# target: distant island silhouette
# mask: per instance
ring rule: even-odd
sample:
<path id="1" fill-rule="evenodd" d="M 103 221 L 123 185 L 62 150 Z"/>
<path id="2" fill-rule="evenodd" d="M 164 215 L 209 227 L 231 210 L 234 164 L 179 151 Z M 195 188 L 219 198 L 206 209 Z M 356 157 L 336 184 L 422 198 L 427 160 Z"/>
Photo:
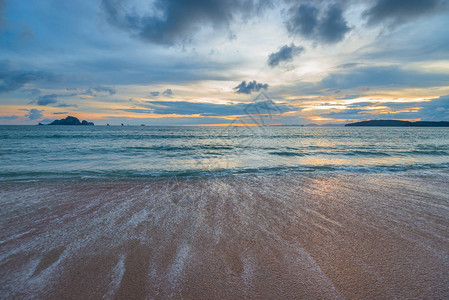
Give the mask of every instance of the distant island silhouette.
<path id="1" fill-rule="evenodd" d="M 89 122 L 85 120 L 84 119 L 81 123 L 80 120 L 78 118 L 71 116 L 69 116 L 64 119 L 56 120 L 55 120 L 51 123 L 47 125 L 94 125 L 94 123 L 93 122 Z"/>
<path id="2" fill-rule="evenodd" d="M 370 120 L 368 121 L 364 121 L 346 124 L 344 125 L 347 126 L 379 126 L 402 127 L 449 127 L 449 122 L 445 121 L 433 122 L 435 121 L 418 121 L 414 122 L 397 120 Z"/>

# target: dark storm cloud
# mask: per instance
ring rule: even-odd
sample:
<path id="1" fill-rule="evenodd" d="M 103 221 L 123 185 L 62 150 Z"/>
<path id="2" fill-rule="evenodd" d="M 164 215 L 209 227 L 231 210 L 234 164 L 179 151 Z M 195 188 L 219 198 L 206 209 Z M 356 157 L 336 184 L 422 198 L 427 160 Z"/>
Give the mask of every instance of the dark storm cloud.
<path id="1" fill-rule="evenodd" d="M 42 114 L 43 110 L 31 109 L 26 111 L 29 113 L 24 116 L 26 117 L 30 120 L 36 120 L 42 118 L 43 115 Z"/>
<path id="2" fill-rule="evenodd" d="M 166 90 L 162 92 L 162 95 L 167 97 L 171 97 L 173 94 L 173 93 L 172 89 L 166 89 Z"/>
<path id="3" fill-rule="evenodd" d="M 435 121 L 449 121 L 449 95 L 445 95 L 427 102 L 423 102 L 416 105 L 422 107 L 419 112 L 420 115 L 422 115 L 422 120 Z"/>
<path id="4" fill-rule="evenodd" d="M 15 115 L 10 115 L 12 116 L 0 116 L 0 120 L 14 120 L 19 118 L 19 117 Z"/>
<path id="5" fill-rule="evenodd" d="M 292 61 L 294 57 L 300 54 L 305 50 L 302 46 L 296 46 L 292 43 L 290 46 L 286 45 L 282 46 L 278 51 L 270 54 L 268 58 L 268 65 L 272 67 L 278 66 L 281 62 L 288 61 Z"/>
<path id="6" fill-rule="evenodd" d="M 108 95 L 112 95 L 116 94 L 115 88 L 114 90 L 112 87 L 104 86 L 96 86 L 98 87 L 93 87 L 93 88 L 88 90 L 88 91 L 92 91 L 92 90 L 96 92 L 105 92 L 110 94 Z"/>
<path id="7" fill-rule="evenodd" d="M 22 88 L 25 84 L 38 81 L 49 81 L 54 79 L 53 75 L 47 72 L 39 71 L 35 71 L 19 70 L 15 69 L 9 60 L 0 61 L 0 93 L 6 93 L 14 91 Z"/>
<path id="8" fill-rule="evenodd" d="M 37 98 L 37 104 L 40 105 L 45 106 L 50 104 L 54 104 L 57 103 L 57 99 L 58 95 L 56 94 L 51 94 L 47 95 L 44 95 Z"/>
<path id="9" fill-rule="evenodd" d="M 60 103 L 62 104 L 58 104 L 56 107 L 64 108 L 73 107 L 79 107 L 75 104 L 70 104 Z"/>
<path id="10" fill-rule="evenodd" d="M 117 94 L 114 88 L 106 86 L 97 86 L 95 87 L 89 88 L 83 91 L 84 90 L 72 89 L 66 89 L 69 90 L 74 91 L 76 92 L 67 96 L 85 95 L 96 96 L 97 96 L 97 93 L 105 93 L 111 95 Z"/>
<path id="11" fill-rule="evenodd" d="M 298 34 L 306 38 L 317 41 L 331 44 L 332 43 L 336 43 L 344 39 L 346 33 L 351 30 L 343 16 L 343 8 L 338 4 L 333 4 L 328 6 L 326 10 L 322 12 L 316 7 L 310 4 L 302 4 L 298 6 L 290 8 L 288 12 L 289 18 L 286 23 L 286 27 L 290 34 Z"/>
<path id="12" fill-rule="evenodd" d="M 343 12 L 342 8 L 337 4 L 333 4 L 335 5 L 330 6 L 325 16 L 321 20 L 321 22 L 318 27 L 318 34 L 321 40 L 328 43 L 335 43 L 340 41 L 344 39 L 345 34 L 351 30 L 348 26 L 346 20 L 344 19 L 342 14 Z"/>
<path id="13" fill-rule="evenodd" d="M 156 91 L 154 91 L 150 92 L 150 96 L 153 97 L 157 97 L 163 95 L 161 96 L 167 97 L 171 97 L 173 96 L 173 92 L 172 89 L 167 89 L 162 92 Z"/>
<path id="14" fill-rule="evenodd" d="M 305 37 L 310 37 L 314 34 L 318 24 L 319 23 L 318 18 L 319 10 L 315 7 L 311 5 L 307 4 L 302 4 L 297 7 L 292 7 L 289 11 L 290 15 L 290 19 L 286 22 L 287 30 L 291 33 L 298 33 Z"/>
<path id="15" fill-rule="evenodd" d="M 247 81 L 242 81 L 239 85 L 233 88 L 235 91 L 235 93 L 238 93 L 249 94 L 253 92 L 257 92 L 263 89 L 265 90 L 268 89 L 268 84 L 258 83 L 255 80 L 247 83 L 245 82 Z"/>
<path id="16" fill-rule="evenodd" d="M 377 0 L 373 6 L 364 12 L 364 15 L 367 19 L 368 25 L 375 25 L 383 23 L 393 26 L 412 21 L 421 16 L 433 13 L 447 8 L 442 0 Z"/>
<path id="17" fill-rule="evenodd" d="M 158 44 L 168 45 L 172 45 L 189 41 L 201 27 L 207 27 L 215 29 L 223 28 L 227 29 L 232 20 L 239 16 L 248 18 L 264 9 L 264 8 L 272 5 L 270 0 L 194 0 L 190 1 L 182 0 L 155 0 L 151 10 L 140 14 L 135 12 L 139 10 L 135 8 L 129 8 L 129 1 L 109 0 L 102 0 L 102 5 L 109 22 L 115 26 L 130 32 L 131 34 L 144 40 Z"/>
<path id="18" fill-rule="evenodd" d="M 255 108 L 256 110 L 262 113 L 268 110 L 265 108 L 276 108 L 269 111 L 272 113 L 277 113 L 290 111 L 293 109 L 283 103 L 275 103 L 271 100 L 261 100 L 249 104 L 245 103 L 224 104 L 204 103 L 181 101 L 146 101 L 145 108 L 137 109 L 126 109 L 123 111 L 147 114 L 152 113 L 165 115 L 169 114 L 188 115 L 215 116 L 223 116 L 244 115 L 254 113 Z"/>
<path id="19" fill-rule="evenodd" d="M 39 105 L 46 106 L 50 104 L 54 104 L 58 102 L 58 98 L 79 96 L 80 95 L 86 95 L 86 92 L 78 93 L 80 92 L 73 92 L 75 93 L 65 94 L 48 94 L 40 96 L 35 100 L 30 102 L 31 103 L 36 103 Z"/>

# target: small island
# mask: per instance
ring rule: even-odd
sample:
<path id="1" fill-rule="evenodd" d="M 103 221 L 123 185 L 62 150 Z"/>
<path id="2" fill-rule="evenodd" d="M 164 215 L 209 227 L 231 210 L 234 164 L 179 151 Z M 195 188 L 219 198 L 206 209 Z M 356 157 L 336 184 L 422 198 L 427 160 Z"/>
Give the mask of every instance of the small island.
<path id="1" fill-rule="evenodd" d="M 85 120 L 84 119 L 81 123 L 80 120 L 78 118 L 71 116 L 69 116 L 64 119 L 56 120 L 55 120 L 51 123 L 48 125 L 94 125 L 94 123 L 93 122 L 89 122 Z"/>
<path id="2" fill-rule="evenodd" d="M 346 124 L 344 125 L 347 126 L 361 126 L 394 127 L 449 127 L 449 122 L 445 121 L 433 122 L 435 121 L 418 121 L 414 122 L 397 120 L 370 120 L 368 121 L 364 121 Z"/>

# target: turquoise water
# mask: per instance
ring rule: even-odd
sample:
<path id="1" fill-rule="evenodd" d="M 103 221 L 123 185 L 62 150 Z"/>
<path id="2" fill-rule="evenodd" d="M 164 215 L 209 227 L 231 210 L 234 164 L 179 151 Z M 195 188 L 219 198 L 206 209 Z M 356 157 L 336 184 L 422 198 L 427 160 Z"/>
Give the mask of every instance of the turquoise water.
<path id="1" fill-rule="evenodd" d="M 449 128 L 399 128 L 312 127 L 170 127 L 126 126 L 0 126 L 0 178 L 4 180 L 56 177 L 117 177 L 176 176 L 226 173 L 244 173 L 291 170 L 308 172 L 321 170 L 363 172 L 416 170 L 435 168 L 444 169 L 449 167 Z"/>

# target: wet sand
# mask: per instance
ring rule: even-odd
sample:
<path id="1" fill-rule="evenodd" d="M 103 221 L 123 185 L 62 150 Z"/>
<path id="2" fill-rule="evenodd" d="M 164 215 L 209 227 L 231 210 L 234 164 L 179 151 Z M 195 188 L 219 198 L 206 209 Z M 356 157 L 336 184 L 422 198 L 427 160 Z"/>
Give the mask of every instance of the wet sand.
<path id="1" fill-rule="evenodd" d="M 383 174 L 317 173 L 308 174 L 256 175 L 111 181 L 95 179 L 76 181 L 0 182 L 0 298 L 91 299 L 142 299 L 146 298 L 225 299 L 317 299 L 366 299 L 417 298 L 440 299 L 449 297 L 449 175 L 442 173 L 421 175 L 409 173 Z"/>

